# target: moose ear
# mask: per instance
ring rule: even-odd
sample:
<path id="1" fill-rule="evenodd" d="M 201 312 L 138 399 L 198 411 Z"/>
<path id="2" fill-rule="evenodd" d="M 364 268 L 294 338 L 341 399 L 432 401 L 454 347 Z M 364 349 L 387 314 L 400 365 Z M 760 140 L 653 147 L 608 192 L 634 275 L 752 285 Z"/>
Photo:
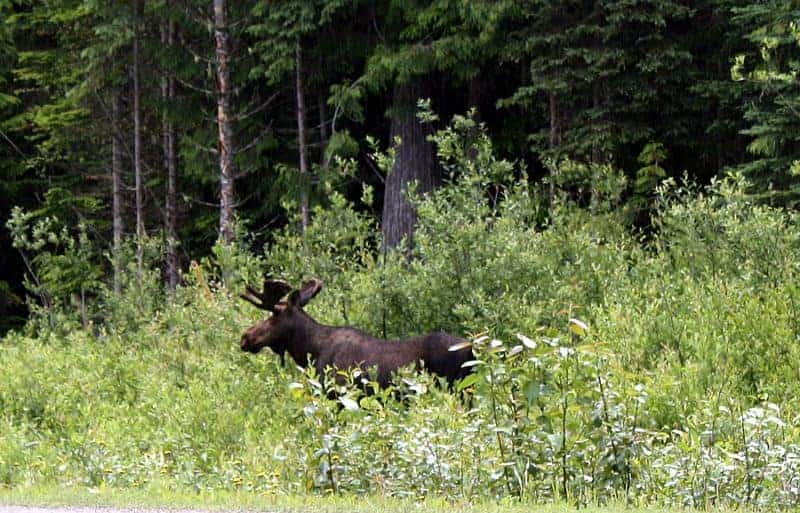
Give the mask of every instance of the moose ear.
<path id="1" fill-rule="evenodd" d="M 303 284 L 299 290 L 293 291 L 289 297 L 289 302 L 295 306 L 302 307 L 309 303 L 323 288 L 323 284 L 321 280 L 317 279 L 313 279 Z"/>

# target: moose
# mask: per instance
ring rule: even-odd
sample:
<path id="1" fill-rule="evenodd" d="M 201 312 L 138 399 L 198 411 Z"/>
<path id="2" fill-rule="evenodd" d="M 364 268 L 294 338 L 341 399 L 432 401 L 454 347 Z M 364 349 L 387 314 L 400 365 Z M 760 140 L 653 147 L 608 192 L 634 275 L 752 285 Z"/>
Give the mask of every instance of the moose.
<path id="1" fill-rule="evenodd" d="M 446 379 L 451 389 L 456 380 L 462 379 L 471 371 L 462 364 L 474 359 L 471 348 L 467 341 L 442 332 L 432 333 L 399 341 L 384 341 L 354 327 L 336 327 L 319 324 L 302 309 L 323 289 L 323 283 L 317 279 L 312 279 L 295 290 L 285 281 L 266 278 L 261 293 L 248 284 L 241 297 L 258 308 L 272 312 L 270 316 L 246 330 L 242 337 L 240 345 L 241 349 L 255 354 L 267 347 L 280 356 L 281 364 L 285 364 L 284 355 L 287 351 L 300 367 L 306 368 L 311 357 L 319 376 L 324 377 L 326 368 L 345 370 L 377 368 L 376 381 L 382 389 L 390 384 L 393 373 L 402 367 L 413 364 L 417 370 L 422 368 Z"/>

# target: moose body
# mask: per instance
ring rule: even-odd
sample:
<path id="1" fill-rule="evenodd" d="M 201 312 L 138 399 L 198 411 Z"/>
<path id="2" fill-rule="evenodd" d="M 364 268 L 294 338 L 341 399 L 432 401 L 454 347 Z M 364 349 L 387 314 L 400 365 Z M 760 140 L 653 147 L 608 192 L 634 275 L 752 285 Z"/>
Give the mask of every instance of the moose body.
<path id="1" fill-rule="evenodd" d="M 422 368 L 446 379 L 450 385 L 468 374 L 470 369 L 462 367 L 464 363 L 473 359 L 471 348 L 464 340 L 442 332 L 438 332 L 398 341 L 382 340 L 356 328 L 326 326 L 315 321 L 301 309 L 323 288 L 320 280 L 312 280 L 290 294 L 286 300 L 280 300 L 291 288 L 287 283 L 275 280 L 266 280 L 263 292 L 259 293 L 250 287 L 242 297 L 260 308 L 272 311 L 272 315 L 245 331 L 241 341 L 241 350 L 257 353 L 267 346 L 283 359 L 287 351 L 299 366 L 306 368 L 311 358 L 319 375 L 323 376 L 327 368 L 350 370 L 357 368 L 365 370 L 377 368 L 376 382 L 383 388 L 390 384 L 393 373 L 403 366 L 414 365 L 417 370 Z"/>

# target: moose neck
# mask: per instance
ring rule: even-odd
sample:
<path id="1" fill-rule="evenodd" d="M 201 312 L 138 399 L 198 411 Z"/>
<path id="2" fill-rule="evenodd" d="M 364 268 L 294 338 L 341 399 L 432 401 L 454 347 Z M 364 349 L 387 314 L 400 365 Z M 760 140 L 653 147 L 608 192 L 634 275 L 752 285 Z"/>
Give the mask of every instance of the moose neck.
<path id="1" fill-rule="evenodd" d="M 308 354 L 317 362 L 325 340 L 326 327 L 318 323 L 302 310 L 298 309 L 296 313 L 296 323 L 294 324 L 290 339 L 287 344 L 286 349 L 298 365 L 304 368 L 308 367 Z"/>

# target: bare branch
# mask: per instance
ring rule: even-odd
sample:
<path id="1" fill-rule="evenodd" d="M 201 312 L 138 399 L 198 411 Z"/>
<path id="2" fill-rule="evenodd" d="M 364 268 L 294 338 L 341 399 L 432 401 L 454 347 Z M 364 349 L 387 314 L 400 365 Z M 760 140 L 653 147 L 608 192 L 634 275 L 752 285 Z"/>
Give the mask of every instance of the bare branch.
<path id="1" fill-rule="evenodd" d="M 238 208 L 243 205 L 248 201 L 255 196 L 256 192 L 252 192 L 245 197 L 238 200 L 234 202 L 234 208 Z"/>
<path id="2" fill-rule="evenodd" d="M 246 152 L 247 151 L 256 145 L 262 140 L 267 133 L 271 131 L 272 125 L 271 121 L 261 132 L 246 145 L 236 149 L 237 154 Z"/>
<path id="3" fill-rule="evenodd" d="M 182 194 L 182 198 L 184 202 L 204 206 L 214 208 L 219 208 L 219 203 L 213 203 L 191 197 L 186 194 Z"/>
<path id="4" fill-rule="evenodd" d="M 196 149 L 203 152 L 215 155 L 220 154 L 217 148 L 210 146 L 203 145 L 194 141 L 189 138 L 183 138 L 183 142 L 187 143 Z"/>
<path id="5" fill-rule="evenodd" d="M 214 97 L 214 91 L 197 86 L 194 85 L 178 77 L 174 78 L 183 86 L 189 89 L 200 93 L 210 97 Z"/>
<path id="6" fill-rule="evenodd" d="M 6 133 L 1 130 L 0 131 L 0 136 L 2 136 L 12 147 L 21 157 L 26 158 L 28 157 L 19 149 L 19 148 L 6 134 Z"/>
<path id="7" fill-rule="evenodd" d="M 272 104 L 277 97 L 286 89 L 284 87 L 268 97 L 262 104 L 255 108 L 247 112 L 240 114 L 234 115 L 232 118 L 233 121 L 239 121 L 247 119 L 252 116 L 262 111 Z"/>
<path id="8" fill-rule="evenodd" d="M 366 156 L 364 156 L 362 160 L 363 160 L 381 182 L 381 183 L 385 183 L 385 178 L 375 166 L 370 157 Z"/>

